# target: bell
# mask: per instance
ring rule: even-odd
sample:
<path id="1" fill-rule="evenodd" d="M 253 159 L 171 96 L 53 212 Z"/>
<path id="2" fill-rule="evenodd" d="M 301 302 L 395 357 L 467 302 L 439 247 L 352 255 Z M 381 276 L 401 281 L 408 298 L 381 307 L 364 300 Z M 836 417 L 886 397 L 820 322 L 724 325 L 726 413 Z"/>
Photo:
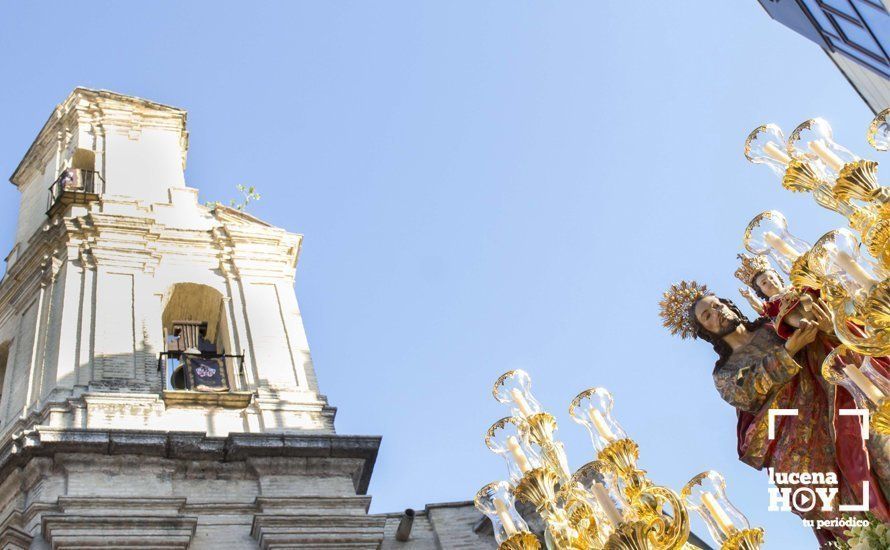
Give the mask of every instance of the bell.
<path id="1" fill-rule="evenodd" d="M 184 372 L 183 364 L 179 363 L 175 368 L 171 376 L 170 383 L 173 388 L 177 390 L 182 390 L 186 389 L 185 370 Z"/>

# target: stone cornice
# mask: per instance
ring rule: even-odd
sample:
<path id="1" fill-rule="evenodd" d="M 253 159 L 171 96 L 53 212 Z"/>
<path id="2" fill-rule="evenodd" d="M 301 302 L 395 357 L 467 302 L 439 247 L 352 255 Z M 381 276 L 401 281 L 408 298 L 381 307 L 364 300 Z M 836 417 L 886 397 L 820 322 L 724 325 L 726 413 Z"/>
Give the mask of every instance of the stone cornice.
<path id="1" fill-rule="evenodd" d="M 363 496 L 311 496 L 289 497 L 260 496 L 255 499 L 255 505 L 259 512 L 270 514 L 279 511 L 285 510 L 289 513 L 301 510 L 308 513 L 323 511 L 341 511 L 348 507 L 363 510 L 366 514 L 370 508 L 371 496 L 361 495 Z"/>
<path id="2" fill-rule="evenodd" d="M 58 511 L 65 513 L 87 510 L 117 510 L 128 509 L 151 510 L 164 510 L 176 513 L 182 512 L 187 502 L 185 497 L 157 497 L 153 498 L 145 497 L 91 497 L 59 496 L 57 503 Z"/>
<path id="3" fill-rule="evenodd" d="M 225 437 L 208 437 L 204 433 L 190 432 L 163 432 L 136 430 L 93 430 L 39 427 L 10 439 L 0 450 L 0 478 L 7 476 L 12 471 L 23 466 L 34 457 L 51 457 L 58 453 L 81 453 L 111 455 L 135 454 L 185 460 L 245 461 L 252 458 L 263 457 L 356 459 L 362 464 L 354 479 L 355 491 L 363 496 L 367 491 L 381 441 L 380 436 L 352 436 L 328 434 L 265 434 L 233 433 Z"/>
<path id="4" fill-rule="evenodd" d="M 129 135 L 140 132 L 145 128 L 158 128 L 180 132 L 183 163 L 184 167 L 188 144 L 188 135 L 186 129 L 187 111 L 140 98 L 119 94 L 114 92 L 78 87 L 61 103 L 57 106 L 44 125 L 10 178 L 13 185 L 20 186 L 28 180 L 28 173 L 38 168 L 42 159 L 46 159 L 50 153 L 56 149 L 59 140 L 76 125 L 85 124 L 94 128 L 101 127 L 103 131 L 110 128 Z"/>
<path id="5" fill-rule="evenodd" d="M 362 515 L 332 515 L 310 514 L 301 515 L 293 514 L 273 515 L 257 514 L 254 518 L 251 528 L 251 536 L 258 542 L 261 549 L 292 548 L 316 548 L 361 549 L 378 548 L 384 539 L 385 517 Z"/>
<path id="6" fill-rule="evenodd" d="M 198 521 L 198 517 L 182 516 L 134 514 L 120 516 L 60 514 L 44 514 L 41 518 L 41 529 L 43 537 L 55 548 L 62 550 L 66 549 L 108 547 L 115 548 L 176 548 L 187 549 L 195 532 Z"/>
<path id="7" fill-rule="evenodd" d="M 27 532 L 21 528 L 13 525 L 7 525 L 5 526 L 0 526 L 0 548 L 12 550 L 30 548 L 33 537 Z"/>
<path id="8" fill-rule="evenodd" d="M 205 230 L 170 227 L 157 222 L 149 211 L 142 215 L 109 214 L 94 210 L 83 215 L 53 219 L 35 232 L 9 268 L 0 285 L 0 310 L 22 298 L 32 295 L 46 265 L 58 269 L 64 260 L 82 260 L 86 267 L 93 268 L 100 265 L 150 272 L 156 268 L 162 256 L 169 258 L 181 256 L 193 263 L 203 261 L 209 266 L 217 266 L 236 278 L 241 276 L 260 279 L 293 281 L 303 236 L 257 221 L 245 215 L 239 218 L 230 215 L 217 217 L 218 226 Z"/>
<path id="9" fill-rule="evenodd" d="M 169 406 L 190 406 L 213 407 L 242 409 L 247 407 L 250 403 L 255 393 L 247 391 L 211 392 L 200 392 L 181 390 L 163 390 L 162 395 L 165 403 Z"/>

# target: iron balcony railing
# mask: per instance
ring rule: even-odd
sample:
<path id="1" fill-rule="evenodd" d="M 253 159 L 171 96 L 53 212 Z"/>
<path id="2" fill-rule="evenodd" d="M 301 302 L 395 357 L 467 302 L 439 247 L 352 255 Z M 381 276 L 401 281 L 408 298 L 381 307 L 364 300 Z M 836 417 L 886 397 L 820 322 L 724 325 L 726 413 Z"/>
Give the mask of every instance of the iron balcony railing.
<path id="1" fill-rule="evenodd" d="M 57 209 L 76 203 L 85 203 L 96 199 L 104 192 L 105 182 L 103 177 L 98 171 L 81 169 L 65 169 L 49 188 L 47 210 L 49 215 Z"/>

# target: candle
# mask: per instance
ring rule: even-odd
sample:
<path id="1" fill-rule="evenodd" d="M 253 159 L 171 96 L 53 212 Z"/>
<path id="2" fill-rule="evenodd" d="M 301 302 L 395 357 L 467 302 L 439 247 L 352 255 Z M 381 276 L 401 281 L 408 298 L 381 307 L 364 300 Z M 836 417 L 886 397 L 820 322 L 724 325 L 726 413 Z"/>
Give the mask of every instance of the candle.
<path id="1" fill-rule="evenodd" d="M 792 262 L 796 260 L 801 255 L 798 252 L 777 235 L 770 231 L 766 231 L 763 236 L 765 242 L 782 255 Z"/>
<path id="2" fill-rule="evenodd" d="M 844 162 L 840 157 L 830 150 L 822 139 L 809 142 L 808 147 L 815 153 L 828 165 L 835 171 L 839 172 L 844 167 Z"/>
<path id="3" fill-rule="evenodd" d="M 497 515 L 500 521 L 503 526 L 507 536 L 509 537 L 517 533 L 518 531 L 512 518 L 509 513 L 507 507 L 503 501 L 499 499 L 495 499 L 494 502 Z"/>
<path id="4" fill-rule="evenodd" d="M 786 166 L 791 160 L 790 156 L 789 156 L 772 142 L 768 142 L 764 147 L 764 152 L 770 157 Z"/>
<path id="5" fill-rule="evenodd" d="M 521 472 L 524 473 L 532 469 L 530 463 L 522 450 L 516 437 L 514 436 L 509 436 L 507 443 L 508 448 Z"/>
<path id="6" fill-rule="evenodd" d="M 561 446 L 557 446 L 557 458 L 560 468 L 566 477 L 571 477 L 571 472 L 568 464 L 567 457 L 564 450 Z"/>
<path id="7" fill-rule="evenodd" d="M 719 504 L 713 494 L 709 492 L 702 492 L 701 499 L 703 504 L 717 524 L 720 530 L 726 535 L 728 535 L 736 530 L 730 518 Z"/>
<path id="8" fill-rule="evenodd" d="M 614 432 L 610 428 L 605 418 L 599 410 L 591 408 L 589 414 L 589 415 L 597 431 L 601 436 L 604 439 L 610 443 L 618 439 Z"/>
<path id="9" fill-rule="evenodd" d="M 843 371 L 858 388 L 863 391 L 869 400 L 878 405 L 881 404 L 885 397 L 882 391 L 872 382 L 857 368 L 848 364 L 843 367 Z"/>
<path id="10" fill-rule="evenodd" d="M 591 488 L 591 492 L 603 510 L 609 522 L 616 527 L 622 522 L 622 517 L 620 513 L 608 493 L 608 491 L 605 486 L 599 483 L 594 483 Z"/>
<path id="11" fill-rule="evenodd" d="M 836 255 L 836 262 L 848 275 L 858 283 L 867 291 L 871 289 L 876 283 L 876 282 L 855 260 L 850 254 L 839 250 Z"/>
<path id="12" fill-rule="evenodd" d="M 519 389 L 515 388 L 509 390 L 513 400 L 519 409 L 522 415 L 526 417 L 534 414 L 528 403 Z"/>

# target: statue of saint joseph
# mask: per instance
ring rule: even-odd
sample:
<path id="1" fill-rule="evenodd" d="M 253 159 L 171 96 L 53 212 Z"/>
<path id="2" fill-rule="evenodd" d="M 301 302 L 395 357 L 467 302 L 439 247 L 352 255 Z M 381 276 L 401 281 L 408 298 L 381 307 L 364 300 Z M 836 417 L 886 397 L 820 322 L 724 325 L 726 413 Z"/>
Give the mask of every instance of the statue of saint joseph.
<path id="1" fill-rule="evenodd" d="M 737 449 L 740 460 L 757 469 L 771 468 L 779 474 L 834 473 L 838 483 L 838 492 L 831 511 L 822 511 L 820 505 L 808 512 L 795 512 L 809 520 L 833 519 L 845 514 L 837 511 L 839 504 L 862 504 L 864 481 L 868 481 L 870 511 L 883 521 L 890 522 L 890 508 L 862 436 L 859 417 L 838 415 L 839 408 L 856 408 L 852 397 L 841 387 L 834 386 L 821 377 L 821 365 L 827 354 L 838 344 L 827 307 L 808 293 L 806 298 L 794 297 L 795 303 L 783 304 L 779 331 L 770 316 L 749 321 L 732 301 L 715 296 L 702 284 L 684 281 L 670 287 L 660 304 L 664 325 L 681 338 L 697 338 L 710 342 L 718 356 L 712 375 L 719 395 L 737 410 Z M 799 415 L 777 417 L 774 439 L 768 437 L 769 409 L 798 409 Z M 815 533 L 821 544 L 843 538 L 843 527 L 831 529 L 816 529 Z M 777 295 L 786 291 L 779 281 L 770 280 Z M 782 486 L 797 489 L 794 484 Z"/>

